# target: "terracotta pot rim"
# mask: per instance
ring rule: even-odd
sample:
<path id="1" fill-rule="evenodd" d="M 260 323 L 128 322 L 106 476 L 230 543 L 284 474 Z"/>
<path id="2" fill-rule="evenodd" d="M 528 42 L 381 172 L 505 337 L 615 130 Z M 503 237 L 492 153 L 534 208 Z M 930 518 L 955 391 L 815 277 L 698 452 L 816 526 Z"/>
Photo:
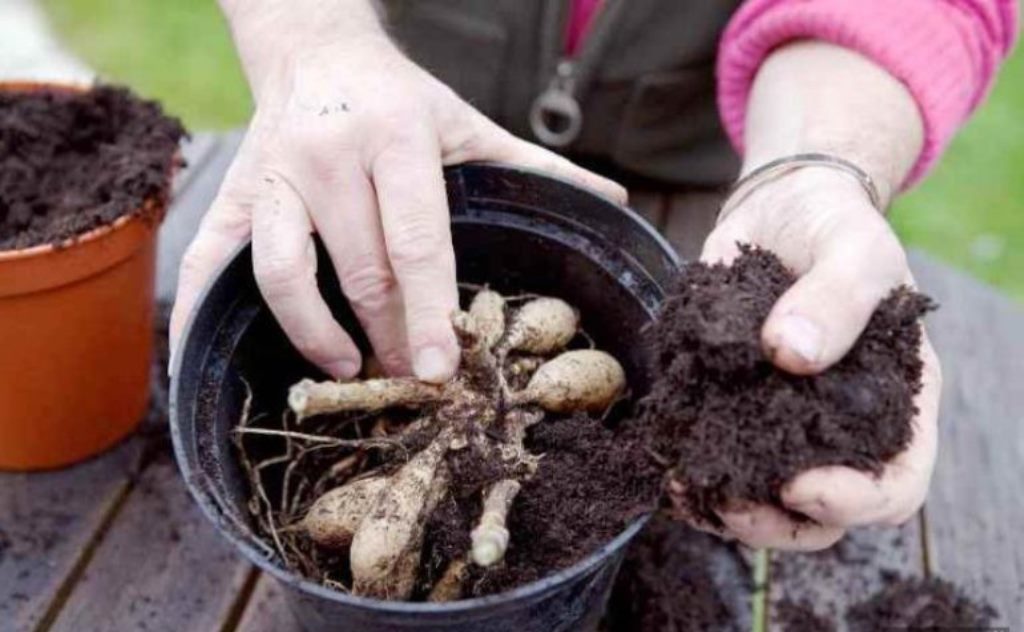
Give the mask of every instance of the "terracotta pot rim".
<path id="1" fill-rule="evenodd" d="M 0 264 L 11 261 L 45 256 L 53 253 L 89 243 L 121 229 L 134 220 L 149 220 L 145 215 L 145 210 L 153 207 L 153 200 L 147 198 L 136 208 L 129 211 L 109 223 L 69 237 L 57 243 L 44 243 L 17 249 L 0 249 Z M 9 79 L 0 81 L 0 91 L 14 92 L 52 89 L 73 92 L 87 92 L 93 88 L 93 84 L 85 82 L 63 81 L 50 81 Z M 163 218 L 158 216 L 152 219 L 159 224 Z M 170 178 L 177 170 L 172 166 Z"/>
<path id="2" fill-rule="evenodd" d="M 68 238 L 58 243 L 44 243 L 19 249 L 7 250 L 0 250 L 0 265 L 7 262 L 45 256 L 72 248 L 78 247 L 97 240 L 122 229 L 134 220 L 141 221 L 145 219 L 142 215 L 134 211 L 130 211 L 125 215 L 123 215 L 110 223 Z"/>

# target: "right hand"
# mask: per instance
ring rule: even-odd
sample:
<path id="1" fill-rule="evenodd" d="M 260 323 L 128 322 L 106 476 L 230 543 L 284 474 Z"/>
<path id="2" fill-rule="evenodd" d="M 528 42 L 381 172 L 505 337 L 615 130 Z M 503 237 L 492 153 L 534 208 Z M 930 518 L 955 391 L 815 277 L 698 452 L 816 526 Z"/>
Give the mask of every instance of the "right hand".
<path id="1" fill-rule="evenodd" d="M 323 240 L 340 283 L 385 370 L 392 374 L 413 374 L 424 380 L 445 381 L 457 370 L 459 352 L 449 318 L 458 303 L 455 267 L 442 165 L 475 160 L 501 161 L 551 173 L 625 203 L 625 189 L 503 130 L 405 57 L 381 32 L 305 48 L 262 78 L 256 94 L 257 106 L 241 148 L 183 260 L 171 323 L 171 347 L 177 347 L 184 323 L 203 287 L 236 247 L 251 237 L 255 278 L 266 302 L 293 344 L 308 359 L 336 378 L 347 379 L 358 374 L 362 362 L 357 347 L 331 314 L 315 283 L 316 259 L 311 233 L 315 230 Z"/>

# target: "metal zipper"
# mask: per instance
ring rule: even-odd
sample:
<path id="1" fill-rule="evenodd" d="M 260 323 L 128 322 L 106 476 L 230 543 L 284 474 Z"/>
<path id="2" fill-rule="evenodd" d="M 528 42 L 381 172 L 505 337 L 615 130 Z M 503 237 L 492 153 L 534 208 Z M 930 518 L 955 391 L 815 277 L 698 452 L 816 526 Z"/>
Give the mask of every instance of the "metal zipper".
<path id="1" fill-rule="evenodd" d="M 547 32 L 543 35 L 546 49 L 543 62 L 550 65 L 541 72 L 552 73 L 546 86 L 533 101 L 530 112 L 530 126 L 535 136 L 545 145 L 556 148 L 563 148 L 570 145 L 577 139 L 582 128 L 583 118 L 580 102 L 586 95 L 597 67 L 611 39 L 613 28 L 628 0 L 605 0 L 592 20 L 581 46 L 575 55 L 564 55 L 566 24 L 568 16 L 566 0 L 549 0 L 545 21 Z"/>

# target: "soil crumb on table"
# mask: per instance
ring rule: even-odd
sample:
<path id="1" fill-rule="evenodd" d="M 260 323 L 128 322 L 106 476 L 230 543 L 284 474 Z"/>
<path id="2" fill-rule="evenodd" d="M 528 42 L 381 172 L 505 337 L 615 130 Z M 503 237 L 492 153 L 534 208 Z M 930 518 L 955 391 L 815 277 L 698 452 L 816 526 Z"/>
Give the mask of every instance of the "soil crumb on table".
<path id="1" fill-rule="evenodd" d="M 906 578 L 894 580 L 881 591 L 849 609 L 846 617 L 850 632 L 872 632 L 889 629 L 982 629 L 994 624 L 998 615 L 995 609 L 988 604 L 971 599 L 949 581 L 933 578 Z"/>
<path id="2" fill-rule="evenodd" d="M 781 601 L 774 606 L 773 617 L 774 629 L 784 632 L 836 632 L 837 626 L 833 621 L 816 613 L 811 604 L 805 601 L 794 601 L 786 599 Z"/>
<path id="3" fill-rule="evenodd" d="M 525 482 L 510 510 L 508 526 L 512 537 L 503 565 L 489 569 L 471 566 L 465 597 L 474 597 L 502 592 L 544 577 L 580 561 L 620 534 L 632 521 L 654 509 L 662 474 L 638 441 L 583 413 L 571 417 L 549 419 L 531 428 L 524 445 L 534 454 L 543 454 L 536 476 Z M 433 513 L 426 529 L 423 552 L 425 585 L 429 586 L 455 556 L 462 555 L 469 547 L 467 535 L 479 517 L 481 489 L 503 474 L 473 471 L 469 450 L 449 454 L 449 466 L 453 476 L 453 492 Z"/>
<path id="4" fill-rule="evenodd" d="M 19 249 L 42 244 L 58 244 L 97 227 L 108 225 L 122 216 L 143 212 L 144 201 L 162 207 L 169 193 L 171 171 L 177 159 L 178 142 L 186 134 L 179 120 L 166 116 L 155 102 L 142 100 L 122 87 L 98 86 L 83 92 L 52 90 L 0 90 L 0 250 Z"/>
<path id="5" fill-rule="evenodd" d="M 603 632 L 701 632 L 709 630 L 728 632 L 741 630 L 737 613 L 733 612 L 724 590 L 742 591 L 748 595 L 752 587 L 745 584 L 726 587 L 718 582 L 713 569 L 713 556 L 728 548 L 730 554 L 738 555 L 729 545 L 714 537 L 694 530 L 659 513 L 655 516 L 630 547 L 617 579 L 602 628 Z"/>
<path id="6" fill-rule="evenodd" d="M 917 411 L 912 398 L 921 390 L 922 376 L 920 317 L 934 307 L 930 299 L 906 287 L 895 289 L 879 306 L 854 348 L 836 365 L 819 376 L 794 376 L 774 367 L 761 345 L 761 328 L 774 303 L 796 280 L 773 253 L 747 246 L 732 266 L 691 263 L 683 268 L 657 322 L 646 335 L 651 346 L 655 381 L 650 394 L 640 402 L 637 425 L 650 438 L 650 446 L 670 467 L 669 495 L 676 510 L 721 527 L 717 511 L 736 499 L 781 506 L 781 487 L 798 473 L 821 465 L 843 465 L 874 473 L 909 444 L 913 431 L 911 422 Z"/>

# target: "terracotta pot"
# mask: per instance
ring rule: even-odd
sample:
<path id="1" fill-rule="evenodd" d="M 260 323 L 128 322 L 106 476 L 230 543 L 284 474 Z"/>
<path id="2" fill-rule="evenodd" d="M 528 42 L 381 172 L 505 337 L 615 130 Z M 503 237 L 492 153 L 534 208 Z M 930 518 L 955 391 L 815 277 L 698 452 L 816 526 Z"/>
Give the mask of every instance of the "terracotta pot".
<path id="1" fill-rule="evenodd" d="M 134 430 L 147 408 L 154 310 L 153 295 L 156 229 L 164 210 L 149 202 L 143 212 L 86 233 L 61 246 L 41 245 L 19 250 L 0 251 L 0 468 L 21 470 L 51 468 L 74 463 L 112 446 Z M 65 86 L 0 84 L 0 90 L 35 88 L 77 89 Z"/>

